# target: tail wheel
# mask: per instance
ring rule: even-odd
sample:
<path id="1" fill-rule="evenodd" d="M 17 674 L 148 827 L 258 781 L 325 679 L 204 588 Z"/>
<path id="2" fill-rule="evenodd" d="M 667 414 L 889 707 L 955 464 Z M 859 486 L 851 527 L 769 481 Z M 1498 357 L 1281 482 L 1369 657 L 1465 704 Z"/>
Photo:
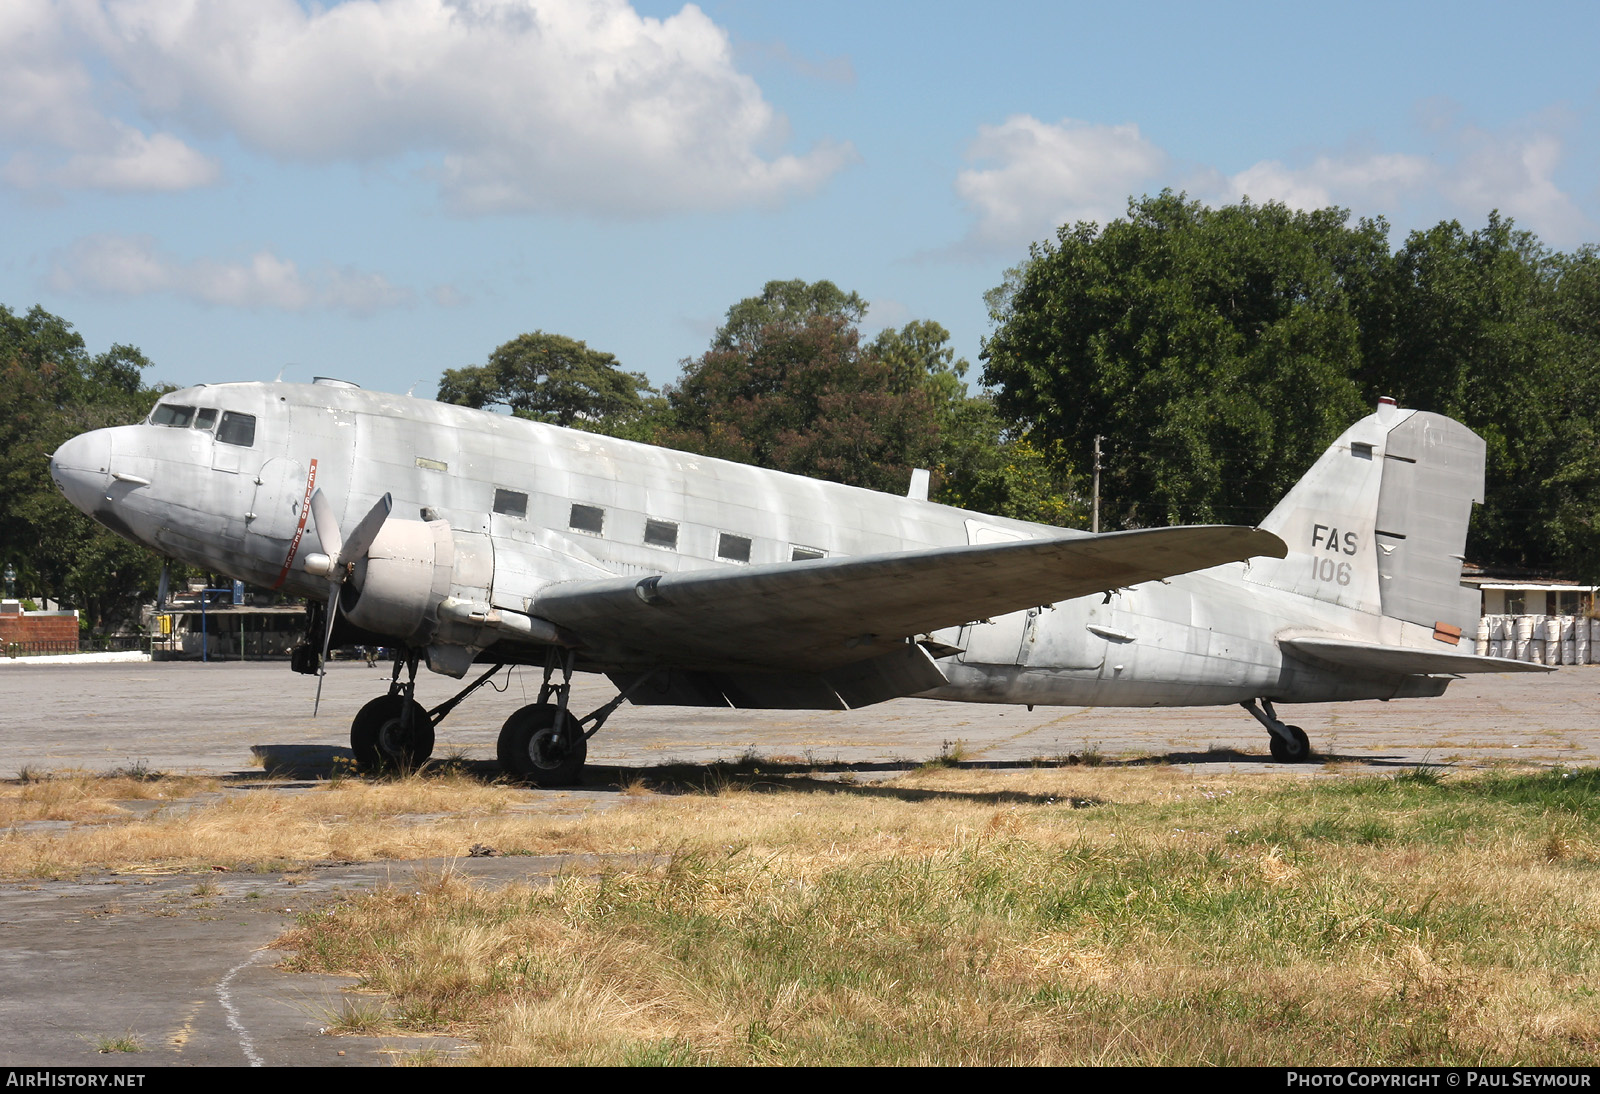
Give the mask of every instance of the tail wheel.
<path id="1" fill-rule="evenodd" d="M 1304 762 L 1312 757 L 1308 737 L 1302 728 L 1289 724 L 1285 728 L 1295 741 L 1292 745 L 1274 732 L 1270 737 L 1270 749 L 1273 760 L 1283 763 L 1295 763 Z"/>
<path id="2" fill-rule="evenodd" d="M 370 772 L 392 769 L 409 770 L 419 767 L 431 756 L 434 744 L 434 731 L 426 710 L 417 702 L 396 694 L 378 697 L 362 707 L 353 720 L 351 731 L 351 745 L 359 770 Z M 402 722 L 407 702 L 412 710 L 409 730 Z"/>
<path id="3" fill-rule="evenodd" d="M 577 721 L 568 713 L 562 738 L 558 738 L 555 731 L 556 707 L 547 703 L 527 706 L 515 712 L 503 725 L 497 744 L 497 754 L 503 770 L 511 777 L 543 787 L 571 786 L 578 783 L 587 755 L 587 739 L 575 735 Z"/>

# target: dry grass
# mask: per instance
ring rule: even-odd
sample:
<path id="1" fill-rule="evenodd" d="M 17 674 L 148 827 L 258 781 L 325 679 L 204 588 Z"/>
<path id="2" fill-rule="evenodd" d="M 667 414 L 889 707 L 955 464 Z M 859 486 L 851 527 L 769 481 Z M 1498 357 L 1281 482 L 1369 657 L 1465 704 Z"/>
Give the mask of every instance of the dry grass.
<path id="1" fill-rule="evenodd" d="M 0 785 L 0 823 L 55 819 L 83 821 L 62 832 L 12 828 L 0 835 L 0 877 L 56 877 L 96 868 L 288 867 L 300 863 L 465 855 L 473 843 L 486 843 L 508 854 L 550 846 L 551 835 L 538 836 L 506 812 L 518 797 L 527 793 L 454 774 L 383 781 L 333 780 L 307 792 L 287 793 L 264 787 L 224 794 L 221 780 L 159 777 L 147 779 L 71 774 L 45 780 Z M 136 799 L 186 800 L 188 808 L 133 812 L 121 804 Z M 194 795 L 215 796 L 196 803 Z"/>
<path id="2" fill-rule="evenodd" d="M 1600 780 L 1592 773 L 1452 779 L 1193 779 L 1169 769 L 1044 769 L 1013 775 L 937 767 L 871 787 L 831 787 L 803 777 L 711 779 L 706 793 L 641 794 L 566 833 L 570 843 L 594 850 L 650 850 L 667 854 L 667 865 L 536 888 L 482 889 L 456 877 L 359 898 L 305 924 L 286 940 L 297 967 L 352 973 L 390 999 L 398 1028 L 448 1031 L 478 1039 L 483 1063 L 1395 1064 L 1589 1063 L 1600 1048 L 1600 1010 L 1591 984 L 1600 967 L 1600 891 L 1595 882 Z"/>
<path id="3" fill-rule="evenodd" d="M 220 782 L 211 778 L 154 776 L 143 773 L 115 773 L 104 775 L 73 771 L 54 773 L 25 770 L 17 781 L 0 784 L 0 826 L 10 826 L 29 821 L 48 820 L 80 821 L 123 816 L 130 812 L 120 803 L 134 801 L 175 800 L 218 789 Z"/>
<path id="4" fill-rule="evenodd" d="M 283 943 L 295 968 L 355 974 L 374 1003 L 354 1002 L 332 1024 L 341 1030 L 443 1031 L 477 1040 L 483 1063 L 1070 1064 L 1589 1064 L 1600 1050 L 1600 772 L 1503 772 L 1445 779 L 1422 770 L 1380 780 L 1317 767 L 1261 775 L 1197 777 L 1182 768 L 1075 764 L 1004 772 L 935 764 L 878 784 L 823 779 L 798 763 L 750 758 L 738 764 L 655 770 L 625 777 L 613 808 L 572 819 L 515 810 L 540 795 L 451 773 L 372 782 L 342 778 L 313 789 L 226 791 L 219 783 L 138 778 L 37 778 L 0 787 L 0 809 L 14 819 L 76 820 L 66 831 L 13 830 L 0 837 L 0 874 L 42 876 L 97 866 L 163 868 L 453 856 L 480 842 L 506 852 L 628 854 L 657 865 L 497 890 L 450 876 L 358 897 L 308 918 Z M 128 812 L 118 801 L 187 796 L 190 809 Z"/>

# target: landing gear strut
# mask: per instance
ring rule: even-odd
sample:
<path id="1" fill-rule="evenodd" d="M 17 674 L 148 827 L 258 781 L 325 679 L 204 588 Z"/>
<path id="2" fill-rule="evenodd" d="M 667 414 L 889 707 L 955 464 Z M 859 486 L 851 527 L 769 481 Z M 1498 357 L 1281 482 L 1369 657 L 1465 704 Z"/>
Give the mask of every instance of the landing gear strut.
<path id="1" fill-rule="evenodd" d="M 645 673 L 612 700 L 581 719 L 568 711 L 575 652 L 552 647 L 546 661 L 544 675 L 536 702 L 519 709 L 504 723 L 497 742 L 497 755 L 503 770 L 512 777 L 544 788 L 578 784 L 587 755 L 587 742 L 634 690 L 655 674 Z M 561 682 L 552 682 L 560 658 Z"/>
<path id="2" fill-rule="evenodd" d="M 496 664 L 456 695 L 429 711 L 413 699 L 419 652 L 408 649 L 395 654 L 393 672 L 388 693 L 369 702 L 355 716 L 351 728 L 351 746 L 359 769 L 365 773 L 387 769 L 416 770 L 431 756 L 435 740 L 434 728 L 456 707 L 504 666 Z M 403 665 L 408 672 L 404 683 L 400 678 Z"/>
<path id="3" fill-rule="evenodd" d="M 1287 724 L 1277 717 L 1271 700 L 1263 698 L 1242 703 L 1242 707 L 1254 716 L 1269 731 L 1271 756 L 1279 763 L 1300 763 L 1312 758 L 1308 737 L 1301 727 Z"/>

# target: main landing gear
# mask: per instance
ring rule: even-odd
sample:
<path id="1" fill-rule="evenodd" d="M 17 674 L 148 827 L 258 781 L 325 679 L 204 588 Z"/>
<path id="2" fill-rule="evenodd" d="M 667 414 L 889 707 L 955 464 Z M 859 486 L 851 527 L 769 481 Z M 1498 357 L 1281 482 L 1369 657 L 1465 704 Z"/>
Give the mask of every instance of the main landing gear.
<path id="1" fill-rule="evenodd" d="M 497 745 L 498 760 L 507 775 L 544 788 L 578 783 L 587 755 L 587 742 L 633 691 L 656 676 L 646 671 L 612 700 L 581 719 L 568 711 L 575 652 L 552 647 L 547 657 L 537 701 L 516 711 L 502 726 Z M 367 703 L 355 716 L 351 729 L 351 746 L 361 771 L 414 770 L 430 757 L 434 743 L 434 729 L 452 710 L 505 666 L 497 663 L 447 701 L 429 711 L 414 699 L 419 651 L 408 649 L 396 653 L 389 692 Z"/>
<path id="2" fill-rule="evenodd" d="M 1241 703 L 1244 708 L 1266 727 L 1270 735 L 1270 748 L 1273 759 L 1283 763 L 1299 763 L 1310 759 L 1312 755 L 1308 737 L 1301 727 L 1287 724 L 1277 717 L 1271 700 L 1263 698 Z"/>
<path id="3" fill-rule="evenodd" d="M 645 674 L 625 691 L 587 716 L 578 719 L 568 709 L 575 652 L 552 647 L 547 658 L 537 701 L 514 712 L 503 725 L 497 742 L 497 755 L 503 770 L 511 777 L 543 787 L 576 785 L 586 760 L 588 739 L 594 735 L 623 701 L 652 674 Z M 557 667 L 561 672 L 560 683 L 552 682 Z"/>
<path id="4" fill-rule="evenodd" d="M 388 770 L 416 770 L 431 756 L 434 744 L 434 727 L 467 697 L 490 680 L 504 666 L 497 663 L 455 696 L 429 711 L 414 699 L 418 651 L 406 650 L 395 655 L 393 673 L 388 693 L 369 702 L 356 714 L 351 727 L 351 746 L 359 769 L 364 772 Z M 400 678 L 403 665 L 408 672 L 404 683 Z"/>

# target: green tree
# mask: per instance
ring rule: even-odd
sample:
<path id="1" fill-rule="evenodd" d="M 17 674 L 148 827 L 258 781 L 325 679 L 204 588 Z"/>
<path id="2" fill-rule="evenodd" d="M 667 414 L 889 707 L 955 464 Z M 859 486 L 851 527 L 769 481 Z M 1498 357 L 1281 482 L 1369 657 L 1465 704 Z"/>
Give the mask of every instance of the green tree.
<path id="1" fill-rule="evenodd" d="M 1395 256 L 1389 285 L 1379 290 L 1364 327 L 1364 386 L 1369 397 L 1391 394 L 1403 404 L 1458 418 L 1485 438 L 1487 449 L 1486 498 L 1473 523 L 1467 554 L 1478 562 L 1517 566 L 1552 565 L 1571 555 L 1552 540 L 1555 502 L 1545 484 L 1564 469 L 1575 424 L 1594 422 L 1593 409 L 1580 406 L 1582 390 L 1593 388 L 1593 335 L 1587 369 L 1580 367 L 1582 335 L 1571 325 L 1564 331 L 1556 310 L 1563 263 L 1530 234 L 1492 212 L 1484 229 L 1468 232 L 1455 220 L 1410 234 Z"/>
<path id="2" fill-rule="evenodd" d="M 729 308 L 725 322 L 713 337 L 712 348 L 722 350 L 756 346 L 775 323 L 781 328 L 803 325 L 812 318 L 833 317 L 849 328 L 855 328 L 866 315 L 867 304 L 856 292 L 845 293 L 832 282 L 826 280 L 810 283 L 798 279 L 787 281 L 768 281 L 759 296 L 744 299 Z"/>
<path id="3" fill-rule="evenodd" d="M 898 330 L 884 329 L 868 348 L 871 354 L 890 366 L 898 389 L 926 391 L 932 401 L 938 432 L 938 447 L 932 456 L 937 484 L 932 500 L 982 512 L 1060 525 L 1081 524 L 1085 514 L 1070 467 L 1058 444 L 1048 453 L 1024 434 L 1009 435 L 988 393 L 970 394 L 965 380 L 969 362 L 955 357 L 948 330 L 934 321 L 915 321 Z"/>
<path id="4" fill-rule="evenodd" d="M 907 390 L 892 365 L 863 351 L 856 328 L 839 315 L 814 313 L 777 319 L 725 346 L 717 344 L 685 367 L 679 382 L 667 391 L 674 422 L 656 436 L 659 443 L 690 451 L 889 492 L 904 493 L 912 466 L 929 466 L 939 438 L 932 397 L 924 390 Z"/>
<path id="5" fill-rule="evenodd" d="M 1247 522 L 1258 520 L 1366 404 L 1357 376 L 1361 358 L 1359 307 L 1368 286 L 1384 282 L 1390 260 L 1383 221 L 1366 219 L 1350 227 L 1344 210 L 1292 211 L 1281 205 L 1247 202 L 1214 210 L 1170 192 L 1130 202 L 1127 219 L 1065 226 L 988 297 L 996 329 L 984 346 L 985 376 L 1003 420 L 1049 458 L 1062 451 L 1086 467 L 1097 435 L 1106 437 L 1101 527 L 1115 528 L 1174 523 Z"/>
<path id="6" fill-rule="evenodd" d="M 733 304 L 705 355 L 685 363 L 679 382 L 668 389 L 665 409 L 655 411 L 648 430 L 626 435 L 692 451 L 894 493 L 904 493 L 914 466 L 934 471 L 933 500 L 1021 518 L 1068 523 L 1080 518 L 1065 460 L 1052 463 L 1037 444 L 1007 433 L 987 393 L 970 394 L 964 378 L 970 366 L 954 354 L 946 328 L 925 319 L 880 332 L 869 344 L 861 343 L 858 326 L 867 311 L 863 298 L 828 281 L 811 282 L 768 281 L 761 294 Z"/>
<path id="7" fill-rule="evenodd" d="M 1553 554 L 1568 572 L 1591 581 L 1600 580 L 1600 252 L 1592 245 L 1557 260 L 1555 295 L 1550 309 L 1563 347 L 1549 380 L 1546 396 L 1561 412 L 1548 453 L 1554 466 L 1547 466 L 1542 477 L 1544 530 Z"/>
<path id="8" fill-rule="evenodd" d="M 655 393 L 643 374 L 622 371 L 614 355 L 591 349 L 584 342 L 560 335 L 537 331 L 519 336 L 493 350 L 485 365 L 445 370 L 437 397 L 440 401 L 480 408 L 504 404 L 517 416 L 567 426 L 597 423 L 609 418 L 629 418 L 646 410 L 642 395 Z"/>
<path id="9" fill-rule="evenodd" d="M 0 556 L 18 569 L 20 590 L 45 591 L 58 600 L 81 609 L 91 628 L 99 630 L 130 617 L 156 584 L 160 563 L 153 554 L 105 531 L 65 501 L 49 479 L 49 455 L 66 439 L 88 430 L 142 420 L 163 390 L 144 387 L 140 374 L 149 362 L 132 346 L 114 345 L 104 353 L 90 356 L 80 335 L 64 320 L 36 306 L 23 316 L 0 304 Z"/>

